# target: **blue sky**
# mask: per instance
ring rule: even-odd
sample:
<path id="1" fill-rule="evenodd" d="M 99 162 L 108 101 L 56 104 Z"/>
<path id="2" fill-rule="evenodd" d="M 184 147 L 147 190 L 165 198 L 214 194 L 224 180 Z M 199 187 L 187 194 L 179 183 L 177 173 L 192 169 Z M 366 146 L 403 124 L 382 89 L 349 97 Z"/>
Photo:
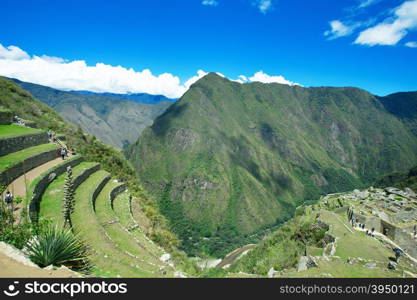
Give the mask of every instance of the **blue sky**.
<path id="1" fill-rule="evenodd" d="M 2 0 L 0 15 L 0 74 L 63 89 L 86 89 L 98 91 L 159 93 L 174 97 L 183 93 L 191 83 L 209 71 L 219 72 L 232 80 L 299 83 L 304 86 L 358 86 L 378 95 L 401 91 L 417 90 L 417 0 L 303 0 L 184 0 L 180 1 L 158 0 L 146 1 L 134 0 L 102 1 Z"/>

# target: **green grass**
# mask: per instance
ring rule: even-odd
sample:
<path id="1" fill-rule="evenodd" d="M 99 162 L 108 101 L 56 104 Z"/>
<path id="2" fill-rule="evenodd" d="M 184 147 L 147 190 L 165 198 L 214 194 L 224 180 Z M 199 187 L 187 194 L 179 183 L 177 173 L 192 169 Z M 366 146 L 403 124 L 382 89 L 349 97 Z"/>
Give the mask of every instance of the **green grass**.
<path id="1" fill-rule="evenodd" d="M 321 256 L 323 252 L 323 248 L 313 247 L 307 247 L 307 253 L 308 255 L 317 256 Z"/>
<path id="2" fill-rule="evenodd" d="M 353 230 L 347 221 L 346 215 L 341 216 L 332 212 L 322 210 L 321 219 L 331 226 L 330 233 L 331 234 L 338 237 L 335 256 L 339 256 L 343 259 L 347 259 L 349 257 L 360 257 L 365 259 L 369 259 L 382 262 L 388 262 L 388 258 L 392 255 L 392 251 L 386 248 L 382 247 L 381 243 L 377 239 L 369 237 L 363 232 Z"/>
<path id="3" fill-rule="evenodd" d="M 62 208 L 63 210 L 64 185 L 66 176 L 66 172 L 57 177 L 53 182 L 49 184 L 42 197 L 40 204 L 40 213 L 39 211 L 40 218 L 51 220 L 53 223 L 62 225 L 64 220 L 63 219 Z M 73 168 L 73 176 L 74 180 L 86 170 L 93 167 L 97 165 L 97 163 L 91 162 L 83 162 Z"/>
<path id="4" fill-rule="evenodd" d="M 32 147 L 16 152 L 0 157 L 0 172 L 2 172 L 14 165 L 25 160 L 26 159 L 44 152 L 47 152 L 54 149 L 58 149 L 58 146 L 57 146 L 53 144 L 44 144 Z"/>
<path id="5" fill-rule="evenodd" d="M 54 170 L 69 162 L 70 161 L 75 160 L 80 158 L 81 157 L 77 155 L 72 157 L 67 160 L 63 161 L 57 165 L 50 169 L 45 171 L 36 178 L 30 183 L 27 195 L 23 202 L 23 206 L 26 207 L 33 197 L 33 194 L 35 189 L 37 185 L 45 176 L 49 176 Z"/>
<path id="6" fill-rule="evenodd" d="M 0 125 L 0 139 L 5 138 L 14 137 L 24 135 L 43 132 L 41 131 L 42 130 L 25 127 L 19 125 L 13 124 L 9 125 Z"/>
<path id="7" fill-rule="evenodd" d="M 120 223 L 118 218 L 112 209 L 110 201 L 110 192 L 120 184 L 112 181 L 108 182 L 96 199 L 95 207 L 97 219 L 102 225 L 104 229 L 116 246 L 122 250 L 132 254 L 137 257 L 136 263 L 142 268 L 154 273 L 158 272 L 160 266 L 163 266 L 155 255 L 154 255 L 143 245 L 150 242 L 143 239 L 139 240 L 131 233 L 126 231 L 124 227 Z M 115 222 L 110 225 L 109 222 Z"/>
<path id="8" fill-rule="evenodd" d="M 114 212 L 119 219 L 121 224 L 125 227 L 128 228 L 137 224 L 130 213 L 129 194 L 125 192 L 124 192 L 119 195 L 113 200 L 113 208 Z"/>
<path id="9" fill-rule="evenodd" d="M 299 272 L 294 271 L 285 273 L 280 277 L 287 278 L 321 277 L 349 278 L 381 278 L 402 277 L 402 271 L 390 271 L 385 269 L 386 265 L 382 264 L 377 264 L 377 268 L 370 268 L 366 267 L 362 264 L 354 263 L 356 264 L 349 264 L 342 260 L 338 259 L 331 259 L 330 261 L 320 260 L 318 264 L 318 268 L 311 268 L 307 270 Z"/>
<path id="10" fill-rule="evenodd" d="M 108 173 L 104 171 L 98 171 L 90 176 L 85 182 L 78 187 L 75 197 L 75 209 L 72 218 L 73 226 L 76 233 L 79 233 L 81 238 L 90 246 L 94 253 L 90 258 L 95 267 L 92 271 L 95 276 L 104 276 L 141 277 L 153 277 L 157 275 L 136 267 L 136 260 L 132 257 L 123 252 L 115 246 L 111 240 L 107 237 L 103 228 L 97 219 L 92 204 L 92 198 L 95 187 L 107 177 Z"/>
<path id="11" fill-rule="evenodd" d="M 125 192 L 117 196 L 113 201 L 113 208 L 114 212 L 119 220 L 121 226 L 128 229 L 138 224 L 133 218 L 132 214 L 130 212 L 129 193 Z M 154 258 L 163 254 L 161 250 L 153 243 L 147 239 L 139 226 L 134 229 L 130 230 L 131 234 L 141 243 L 148 253 L 152 253 Z"/>

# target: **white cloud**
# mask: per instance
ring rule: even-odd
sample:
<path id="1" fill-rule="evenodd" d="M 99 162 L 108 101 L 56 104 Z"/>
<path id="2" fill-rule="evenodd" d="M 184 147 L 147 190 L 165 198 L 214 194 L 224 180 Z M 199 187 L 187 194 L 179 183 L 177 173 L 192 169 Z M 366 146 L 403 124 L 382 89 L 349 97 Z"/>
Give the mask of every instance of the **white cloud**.
<path id="1" fill-rule="evenodd" d="M 26 52 L 15 46 L 10 46 L 6 48 L 2 45 L 0 43 L 0 59 L 13 60 L 20 60 L 27 59 L 30 57 L 29 56 Z"/>
<path id="2" fill-rule="evenodd" d="M 243 82 L 253 82 L 272 83 L 277 83 L 289 85 L 300 85 L 300 84 L 293 82 L 290 81 L 286 79 L 281 75 L 275 76 L 271 76 L 267 74 L 262 71 L 257 71 L 253 76 L 248 78 L 244 75 L 240 75 L 238 80 L 235 80 L 239 82 L 239 80 Z"/>
<path id="3" fill-rule="evenodd" d="M 239 79 L 245 82 L 249 80 L 246 76 L 242 75 L 241 76 L 240 74 Z"/>
<path id="4" fill-rule="evenodd" d="M 365 8 L 375 4 L 381 1 L 379 0 L 361 0 L 361 2 L 358 7 L 359 8 Z"/>
<path id="5" fill-rule="evenodd" d="M 393 17 L 388 19 L 381 23 L 373 27 L 367 29 L 361 32 L 355 41 L 356 44 L 369 45 L 367 46 L 384 45 L 395 45 L 406 36 L 409 31 L 417 28 L 417 0 L 413 0 L 411 1 L 407 1 L 394 10 Z"/>
<path id="6" fill-rule="evenodd" d="M 417 42 L 415 41 L 411 41 L 406 43 L 405 42 L 405 46 L 411 48 L 417 48 Z"/>
<path id="7" fill-rule="evenodd" d="M 334 20 L 330 22 L 329 22 L 331 29 L 325 32 L 324 35 L 329 37 L 329 39 L 334 39 L 345 36 L 350 35 L 353 31 L 356 26 L 355 25 L 349 26 L 342 23 L 342 22 L 338 20 Z"/>
<path id="8" fill-rule="evenodd" d="M 272 9 L 272 0 L 257 0 L 252 3 L 258 8 L 261 13 L 265 14 L 270 10 Z"/>
<path id="9" fill-rule="evenodd" d="M 159 94 L 174 98 L 179 98 L 189 89 L 191 85 L 208 73 L 202 70 L 198 70 L 196 75 L 188 79 L 182 84 L 179 77 L 169 73 L 165 73 L 158 75 L 154 75 L 148 68 L 138 72 L 131 68 L 128 69 L 121 66 L 113 66 L 102 63 L 98 63 L 92 66 L 87 65 L 84 60 L 69 61 L 62 58 L 43 55 L 44 56 L 31 56 L 21 49 L 15 46 L 4 47 L 0 43 L 0 75 L 50 87 L 63 90 L 85 90 L 95 92 L 130 93 L 140 93 Z M 298 84 L 287 80 L 282 76 L 271 76 L 260 71 L 249 78 L 241 74 L 236 81 L 240 83 L 244 83 L 257 81 L 267 83 L 275 82 L 285 84 L 294 85 Z M 225 77 L 222 73 L 216 73 L 220 76 Z"/>
<path id="10" fill-rule="evenodd" d="M 186 81 L 184 85 L 187 90 L 191 87 L 190 86 L 206 75 L 208 74 L 208 73 L 202 70 L 198 70 L 197 73 L 197 75 L 192 77 Z"/>
<path id="11" fill-rule="evenodd" d="M 102 63 L 98 63 L 92 66 L 87 65 L 84 60 L 68 61 L 59 57 L 41 56 L 30 56 L 26 52 L 15 46 L 3 47 L 0 43 L 0 75 L 19 79 L 25 81 L 48 86 L 59 89 L 66 90 L 86 90 L 96 92 L 133 93 L 138 93 L 161 94 L 168 97 L 177 98 L 183 95 L 190 85 L 192 80 L 196 81 L 204 75 L 200 70 L 196 76 L 181 84 L 180 78 L 169 73 L 165 73 L 158 75 L 154 75 L 148 68 L 138 72 L 131 68 L 128 69 L 121 66 L 113 66 Z"/>
<path id="12" fill-rule="evenodd" d="M 202 5 L 209 6 L 217 6 L 218 4 L 219 3 L 215 0 L 203 0 L 202 3 Z"/>

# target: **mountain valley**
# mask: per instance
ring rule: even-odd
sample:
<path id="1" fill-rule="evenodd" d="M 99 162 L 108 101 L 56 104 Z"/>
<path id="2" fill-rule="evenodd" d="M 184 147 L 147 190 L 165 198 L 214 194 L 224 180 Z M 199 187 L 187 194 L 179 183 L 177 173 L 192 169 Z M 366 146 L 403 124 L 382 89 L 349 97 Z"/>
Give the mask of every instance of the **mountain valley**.
<path id="1" fill-rule="evenodd" d="M 417 164 L 417 138 L 412 129 L 413 119 L 406 122 L 388 109 L 392 96 L 380 98 L 358 88 L 305 87 L 260 83 L 240 84 L 211 73 L 195 83 L 183 97 L 155 120 L 154 124 L 145 130 L 137 142 L 126 149 L 125 153 L 138 172 L 148 192 L 157 198 L 163 214 L 170 220 L 172 229 L 183 240 L 183 249 L 193 255 L 205 252 L 219 256 L 224 255 L 240 245 L 251 242 L 265 229 L 281 223 L 291 217 L 297 205 L 307 202 L 314 202 L 323 194 L 347 191 L 368 186 L 385 174 L 409 169 Z M 416 97 L 406 102 L 413 108 Z"/>

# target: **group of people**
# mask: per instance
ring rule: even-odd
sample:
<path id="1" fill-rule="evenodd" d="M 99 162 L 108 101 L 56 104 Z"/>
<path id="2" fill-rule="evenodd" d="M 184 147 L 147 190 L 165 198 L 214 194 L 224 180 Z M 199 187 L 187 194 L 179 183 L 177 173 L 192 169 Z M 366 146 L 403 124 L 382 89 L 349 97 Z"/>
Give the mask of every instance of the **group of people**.
<path id="1" fill-rule="evenodd" d="M 357 219 L 352 218 L 351 217 L 350 222 L 353 228 L 359 227 L 357 228 L 364 230 L 366 229 L 366 235 L 371 237 L 375 237 L 375 228 L 373 228 L 370 230 L 365 228 L 366 225 L 362 223 L 359 222 L 359 219 Z"/>
<path id="2" fill-rule="evenodd" d="M 17 124 L 22 126 L 26 126 L 26 125 L 23 119 L 22 119 L 16 115 L 13 117 L 13 122 Z"/>
<path id="3" fill-rule="evenodd" d="M 375 232 L 375 228 L 370 229 L 372 230 L 366 230 L 366 234 L 371 237 L 375 237 L 374 230 Z"/>
<path id="4" fill-rule="evenodd" d="M 51 130 L 47 130 L 49 131 L 47 133 L 49 138 L 51 142 L 56 142 L 57 140 L 56 134 Z"/>
<path id="5" fill-rule="evenodd" d="M 58 149 L 59 155 L 61 156 L 62 160 L 66 160 L 64 159 L 69 157 L 68 154 L 67 148 L 66 150 L 63 146 L 62 148 Z"/>
<path id="6" fill-rule="evenodd" d="M 63 144 L 59 143 L 61 146 L 62 147 L 57 150 L 58 156 L 59 156 L 64 160 L 69 157 L 68 149 L 61 145 Z M 49 129 L 47 133 L 49 138 L 51 142 L 55 143 L 59 141 L 58 140 L 56 136 L 56 133 Z M 75 153 L 74 151 L 73 154 Z"/>

